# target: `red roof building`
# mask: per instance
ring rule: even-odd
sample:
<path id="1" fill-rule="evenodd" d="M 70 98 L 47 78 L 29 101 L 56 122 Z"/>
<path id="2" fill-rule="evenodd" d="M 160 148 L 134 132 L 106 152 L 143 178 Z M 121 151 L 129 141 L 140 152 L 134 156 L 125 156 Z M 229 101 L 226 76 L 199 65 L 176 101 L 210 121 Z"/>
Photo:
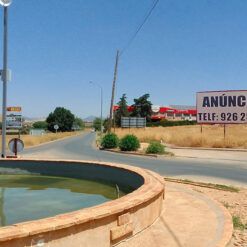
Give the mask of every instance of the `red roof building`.
<path id="1" fill-rule="evenodd" d="M 197 115 L 196 107 L 194 106 L 186 106 L 176 105 L 172 105 L 170 106 L 152 106 L 152 115 L 151 117 L 152 121 L 159 121 L 163 119 L 172 120 L 196 120 L 196 113 Z M 128 111 L 131 112 L 132 112 L 134 107 L 132 106 L 128 106 Z M 120 106 L 114 106 L 114 111 L 116 111 L 119 107 Z"/>

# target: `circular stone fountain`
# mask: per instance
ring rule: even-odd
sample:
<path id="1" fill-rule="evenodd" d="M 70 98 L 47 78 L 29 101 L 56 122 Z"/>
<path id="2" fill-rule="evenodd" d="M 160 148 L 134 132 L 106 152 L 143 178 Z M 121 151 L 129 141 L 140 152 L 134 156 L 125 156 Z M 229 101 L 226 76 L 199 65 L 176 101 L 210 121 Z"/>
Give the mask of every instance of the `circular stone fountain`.
<path id="1" fill-rule="evenodd" d="M 98 205 L 66 213 L 56 215 L 52 217 L 18 223 L 0 228 L 0 247 L 47 246 L 51 247 L 84 246 L 97 246 L 104 247 L 113 246 L 126 239 L 133 236 L 148 227 L 160 216 L 162 208 L 164 196 L 164 183 L 162 178 L 153 172 L 134 167 L 103 162 L 51 160 L 0 160 L 0 174 L 24 176 L 49 176 L 66 178 L 90 180 L 99 182 L 112 184 L 128 193 L 120 198 L 115 200 L 108 201 Z M 18 212 L 18 206 L 24 205 L 15 205 Z"/>

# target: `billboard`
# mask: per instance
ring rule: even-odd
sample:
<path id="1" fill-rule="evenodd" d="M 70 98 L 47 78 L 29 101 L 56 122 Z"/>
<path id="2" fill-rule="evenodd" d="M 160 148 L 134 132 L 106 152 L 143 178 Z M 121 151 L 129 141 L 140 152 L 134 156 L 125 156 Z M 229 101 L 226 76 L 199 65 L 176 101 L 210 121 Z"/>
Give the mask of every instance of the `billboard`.
<path id="1" fill-rule="evenodd" d="M 243 123 L 247 123 L 247 90 L 234 90 L 230 91 L 218 91 L 198 92 L 196 97 L 197 105 L 197 123 L 217 123 L 222 124 Z"/>
<path id="2" fill-rule="evenodd" d="M 121 127 L 124 128 L 145 128 L 146 126 L 146 118 L 136 117 L 121 117 Z"/>

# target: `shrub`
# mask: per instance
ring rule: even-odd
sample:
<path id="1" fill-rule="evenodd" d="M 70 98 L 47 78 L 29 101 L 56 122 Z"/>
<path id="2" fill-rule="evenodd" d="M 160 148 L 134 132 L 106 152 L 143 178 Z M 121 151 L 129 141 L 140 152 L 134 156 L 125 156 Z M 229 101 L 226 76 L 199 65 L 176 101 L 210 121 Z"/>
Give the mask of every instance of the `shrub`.
<path id="1" fill-rule="evenodd" d="M 107 133 L 109 134 L 106 134 L 103 138 L 101 142 L 101 146 L 104 148 L 109 148 L 107 149 L 116 148 L 118 146 L 119 140 L 116 134 L 112 133 Z"/>
<path id="2" fill-rule="evenodd" d="M 96 131 L 100 131 L 101 129 L 101 118 L 95 118 L 93 122 L 93 127 Z"/>
<path id="3" fill-rule="evenodd" d="M 151 142 L 147 148 L 146 153 L 151 154 L 163 154 L 165 151 L 165 147 L 160 143 L 156 141 L 157 142 Z"/>
<path id="4" fill-rule="evenodd" d="M 147 123 L 147 127 L 156 127 L 160 126 L 165 127 L 180 126 L 189 125 L 195 125 L 198 123 L 195 121 L 183 120 L 171 121 L 164 119 L 160 120 L 162 121 L 153 122 L 149 122 Z"/>
<path id="5" fill-rule="evenodd" d="M 140 143 L 137 137 L 133 135 L 129 135 L 131 134 L 124 136 L 120 141 L 119 147 L 121 151 L 135 151 L 140 147 Z"/>
<path id="6" fill-rule="evenodd" d="M 45 121 L 38 121 L 33 123 L 33 128 L 36 129 L 45 129 L 46 130 L 48 126 L 47 122 Z"/>

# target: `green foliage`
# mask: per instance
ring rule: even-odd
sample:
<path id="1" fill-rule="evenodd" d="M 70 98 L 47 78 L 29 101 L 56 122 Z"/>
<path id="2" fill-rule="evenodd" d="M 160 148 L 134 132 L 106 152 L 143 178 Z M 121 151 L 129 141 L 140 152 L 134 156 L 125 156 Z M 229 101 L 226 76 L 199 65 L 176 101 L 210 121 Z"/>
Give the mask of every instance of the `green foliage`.
<path id="1" fill-rule="evenodd" d="M 156 127 L 160 126 L 165 127 L 178 126 L 191 125 L 195 125 L 196 123 L 196 121 L 182 120 L 184 121 L 169 121 L 165 119 L 160 120 L 162 121 L 152 122 L 147 123 L 147 127 Z"/>
<path id="2" fill-rule="evenodd" d="M 73 127 L 72 125 L 73 130 L 83 130 L 85 128 L 85 124 L 83 120 L 80 118 L 76 117 L 73 123 Z"/>
<path id="3" fill-rule="evenodd" d="M 116 134 L 112 133 L 109 133 L 105 135 L 102 140 L 101 143 L 102 148 L 113 149 L 111 148 L 116 148 L 118 146 L 119 140 Z"/>
<path id="4" fill-rule="evenodd" d="M 54 111 L 49 114 L 46 120 L 46 121 L 48 125 L 48 130 L 54 132 L 55 132 L 54 125 L 56 125 L 56 123 L 59 127 L 58 131 L 62 131 L 63 132 L 67 131 L 71 131 L 72 129 L 73 124 L 75 120 L 75 116 L 68 110 L 62 107 L 57 107 Z"/>
<path id="5" fill-rule="evenodd" d="M 152 103 L 147 99 L 151 96 L 148 94 L 144 94 L 144 95 L 136 99 L 134 99 L 134 104 L 132 105 L 134 108 L 134 109 L 131 115 L 133 117 L 146 117 L 147 122 L 151 121 L 152 107 Z"/>
<path id="6" fill-rule="evenodd" d="M 135 151 L 140 147 L 140 143 L 137 137 L 133 135 L 127 135 L 125 136 L 120 140 L 119 147 L 121 151 Z"/>
<path id="7" fill-rule="evenodd" d="M 238 229 L 243 231 L 243 230 L 247 229 L 247 224 L 244 224 L 241 220 L 239 216 L 237 216 L 233 215 L 232 217 L 233 225 L 234 229 Z"/>
<path id="8" fill-rule="evenodd" d="M 165 151 L 165 147 L 160 143 L 156 141 L 152 142 L 151 142 L 147 148 L 146 153 L 151 154 L 163 154 Z"/>
<path id="9" fill-rule="evenodd" d="M 31 127 L 28 125 L 23 125 L 21 129 L 20 130 L 20 134 L 25 135 L 30 133 Z"/>
<path id="10" fill-rule="evenodd" d="M 93 122 L 93 127 L 96 131 L 100 131 L 101 129 L 101 119 L 99 118 L 95 118 L 95 120 Z"/>
<path id="11" fill-rule="evenodd" d="M 107 131 L 109 127 L 109 118 L 105 118 L 107 119 L 104 119 L 103 124 L 104 132 L 108 132 Z"/>
<path id="12" fill-rule="evenodd" d="M 116 126 L 120 127 L 121 125 L 121 117 L 129 117 L 130 113 L 129 115 L 127 102 L 126 98 L 127 100 L 126 94 L 123 94 L 121 98 L 120 97 L 120 101 L 116 104 L 118 104 L 119 108 L 115 113 L 115 120 Z"/>
<path id="13" fill-rule="evenodd" d="M 33 124 L 33 128 L 36 129 L 45 129 L 46 130 L 48 126 L 47 122 L 45 121 L 38 121 L 34 123 Z"/>

